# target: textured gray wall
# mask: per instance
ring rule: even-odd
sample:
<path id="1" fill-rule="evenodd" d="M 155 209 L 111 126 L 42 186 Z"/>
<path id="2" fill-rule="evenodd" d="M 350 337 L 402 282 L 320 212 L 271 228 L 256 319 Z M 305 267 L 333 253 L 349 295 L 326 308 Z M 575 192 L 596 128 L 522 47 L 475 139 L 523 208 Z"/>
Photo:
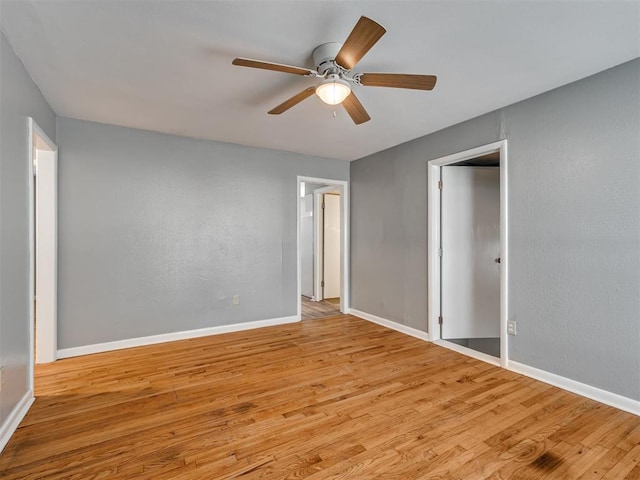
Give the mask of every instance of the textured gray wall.
<path id="1" fill-rule="evenodd" d="M 28 363 L 30 352 L 29 346 L 30 324 L 29 311 L 30 305 L 29 292 L 28 157 L 28 116 L 32 117 L 51 139 L 55 140 L 56 130 L 55 115 L 26 71 L 4 36 L 0 32 L 0 364 L 6 367 L 6 378 L 0 394 L 0 421 L 4 421 L 28 389 L 29 379 Z"/>
<path id="2" fill-rule="evenodd" d="M 69 119 L 60 117 L 58 125 L 59 156 L 59 275 L 58 346 L 63 348 L 221 325 L 297 315 L 296 247 L 297 175 L 347 180 L 350 165 L 346 162 L 208 141 L 197 140 Z M 240 295 L 240 304 L 232 305 L 233 294 Z"/>
<path id="3" fill-rule="evenodd" d="M 510 359 L 633 398 L 640 399 L 640 60 L 635 60 L 586 79 L 351 163 L 352 209 L 352 307 L 427 331 L 426 200 L 426 161 L 505 138 L 509 140 L 510 318 L 518 322 L 518 336 L 510 338 Z"/>
<path id="4" fill-rule="evenodd" d="M 351 307 L 422 330 L 427 332 L 427 267 L 426 258 L 427 246 L 426 206 L 427 160 L 495 141 L 500 135 L 500 119 L 498 114 L 490 114 L 351 163 Z"/>

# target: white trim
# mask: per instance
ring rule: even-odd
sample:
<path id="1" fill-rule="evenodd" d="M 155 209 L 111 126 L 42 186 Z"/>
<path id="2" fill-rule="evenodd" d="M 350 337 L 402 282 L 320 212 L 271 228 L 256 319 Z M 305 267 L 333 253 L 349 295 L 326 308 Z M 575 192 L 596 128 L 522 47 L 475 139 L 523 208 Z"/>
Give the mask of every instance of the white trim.
<path id="1" fill-rule="evenodd" d="M 28 154 L 27 162 L 28 162 L 28 227 L 29 245 L 29 274 L 28 297 L 29 304 L 28 308 L 29 314 L 29 347 L 28 370 L 29 371 L 28 386 L 31 391 L 34 391 L 35 327 L 35 310 L 34 306 L 35 286 L 35 227 L 34 184 L 33 166 L 34 151 L 33 147 L 34 141 L 34 132 L 36 129 L 36 124 L 30 116 L 28 119 L 28 134 L 27 136 L 28 146 L 27 150 Z"/>
<path id="2" fill-rule="evenodd" d="M 506 369 L 511 371 L 557 387 L 627 412 L 640 416 L 640 401 L 636 400 L 595 387 L 533 367 L 510 360 Z M 425 341 L 429 341 L 428 333 L 355 309 L 349 309 L 348 313 L 357 317 Z M 456 352 L 499 367 L 501 366 L 499 359 L 490 355 L 441 339 L 434 339 L 432 343 Z"/>
<path id="3" fill-rule="evenodd" d="M 595 387 L 543 370 L 513 361 L 510 361 L 508 369 L 512 371 L 577 394 L 633 414 L 640 416 L 640 401 L 635 400 Z"/>
<path id="4" fill-rule="evenodd" d="M 300 319 L 302 311 L 301 300 L 301 263 L 300 240 L 300 182 L 307 182 L 323 184 L 331 186 L 340 191 L 341 205 L 341 283 L 340 312 L 347 313 L 350 303 L 350 217 L 349 194 L 349 181 L 302 176 L 297 176 L 296 191 L 297 204 L 296 215 L 297 234 L 296 241 L 297 269 L 297 297 L 296 301 L 298 306 L 297 312 Z"/>
<path id="5" fill-rule="evenodd" d="M 56 358 L 57 344 L 57 177 L 57 152 L 37 148 L 36 176 L 34 176 L 36 221 L 35 226 L 35 286 L 36 290 L 35 317 L 37 321 L 35 349 L 35 364 L 54 362 Z"/>
<path id="6" fill-rule="evenodd" d="M 481 352 L 475 350 L 455 343 L 440 339 L 438 339 L 433 341 L 434 344 L 448 349 L 456 352 L 491 364 L 500 367 L 500 359 L 491 355 Z"/>
<path id="7" fill-rule="evenodd" d="M 30 388 L 23 396 L 10 413 L 0 428 L 0 453 L 1 453 L 18 427 L 21 421 L 23 420 L 34 401 L 33 391 Z"/>
<path id="8" fill-rule="evenodd" d="M 178 332 L 169 333 L 121 340 L 83 346 L 67 348 L 58 350 L 58 358 L 66 358 L 97 353 L 174 341 L 235 332 L 271 326 L 281 325 L 300 321 L 300 316 L 290 316 L 263 320 L 253 321 L 236 324 L 217 326 Z"/>
<path id="9" fill-rule="evenodd" d="M 501 365 L 504 369 L 509 367 L 508 333 L 509 307 L 509 229 L 509 225 L 508 221 L 509 217 L 508 184 L 508 143 L 506 139 L 500 142 L 500 238 L 501 250 L 500 254 L 501 262 L 500 290 L 501 332 L 500 344 L 501 356 Z"/>
<path id="10" fill-rule="evenodd" d="M 45 132 L 35 121 L 32 117 L 28 117 L 29 128 L 30 138 L 31 139 L 33 133 L 36 133 L 47 145 L 50 151 L 54 151 L 58 150 L 57 146 L 48 136 Z"/>
<path id="11" fill-rule="evenodd" d="M 349 181 L 315 177 L 303 176 L 297 176 L 298 182 L 307 182 L 320 184 L 333 185 L 347 185 Z M 300 190 L 298 188 L 298 193 Z"/>
<path id="12" fill-rule="evenodd" d="M 34 198 L 34 191 L 35 187 L 33 165 L 35 136 L 39 137 L 51 151 L 55 152 L 55 161 L 57 167 L 57 155 L 58 149 L 56 145 L 36 122 L 32 117 L 28 117 L 27 122 L 27 126 L 28 132 L 27 139 L 28 187 L 28 210 L 29 260 L 29 293 L 28 297 L 29 305 L 29 333 L 28 386 L 30 391 L 34 391 L 34 369 L 35 347 L 35 315 L 34 306 L 35 262 L 35 239 L 34 216 L 35 211 Z M 55 353 L 55 346 L 51 349 Z M 55 342 L 56 338 L 49 339 Z"/>
<path id="13" fill-rule="evenodd" d="M 427 309 L 428 329 L 431 339 L 435 340 L 440 338 L 440 328 L 438 318 L 440 314 L 440 258 L 438 254 L 440 242 L 440 223 L 439 219 L 440 211 L 440 198 L 438 184 L 440 180 L 440 172 L 439 167 L 428 164 L 427 165 L 427 192 L 428 196 L 427 201 L 427 226 L 428 230 L 427 241 L 427 263 L 428 267 L 427 278 Z M 437 214 L 438 216 L 437 221 L 433 222 L 430 220 Z"/>
<path id="14" fill-rule="evenodd" d="M 500 293 L 500 339 L 501 355 L 499 365 L 508 369 L 508 338 L 507 331 L 509 294 L 508 289 L 509 260 L 508 239 L 508 162 L 507 139 L 492 143 L 432 160 L 427 162 L 428 226 L 427 262 L 428 266 L 428 321 L 430 337 L 435 341 L 440 339 L 440 326 L 438 320 L 440 313 L 440 258 L 438 254 L 440 234 L 440 223 L 441 209 L 438 183 L 440 179 L 440 167 L 498 151 L 500 152 L 500 240 L 501 246 Z"/>
<path id="15" fill-rule="evenodd" d="M 425 341 L 430 341 L 429 334 L 421 330 L 408 326 L 371 314 L 354 309 L 349 309 L 348 313 L 357 317 L 388 328 Z"/>
<path id="16" fill-rule="evenodd" d="M 640 416 L 640 401 L 635 400 L 552 373 L 511 360 L 505 369 L 557 387 L 630 413 Z M 348 313 L 360 318 L 425 341 L 429 341 L 428 333 L 355 309 L 350 309 Z M 454 343 L 439 339 L 434 339 L 432 343 L 439 346 L 493 365 L 500 367 L 500 362 L 497 358 Z"/>

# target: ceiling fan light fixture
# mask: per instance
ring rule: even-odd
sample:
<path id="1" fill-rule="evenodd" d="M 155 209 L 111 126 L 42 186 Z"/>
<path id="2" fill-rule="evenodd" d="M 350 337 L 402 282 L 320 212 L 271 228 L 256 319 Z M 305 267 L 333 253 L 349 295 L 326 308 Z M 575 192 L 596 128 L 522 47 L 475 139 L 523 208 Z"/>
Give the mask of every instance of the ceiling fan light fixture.
<path id="1" fill-rule="evenodd" d="M 351 88 L 347 82 L 338 78 L 329 78 L 317 87 L 315 92 L 322 101 L 330 105 L 336 105 L 341 103 L 351 94 Z"/>
<path id="2" fill-rule="evenodd" d="M 319 45 L 311 52 L 316 70 L 282 64 L 239 57 L 233 60 L 233 65 L 255 68 L 321 79 L 319 85 L 309 86 L 269 111 L 269 115 L 280 115 L 316 93 L 323 102 L 333 106 L 341 104 L 356 125 L 369 121 L 370 117 L 352 89 L 351 84 L 366 87 L 384 87 L 423 90 L 431 90 L 436 86 L 437 77 L 433 75 L 424 75 L 393 73 L 352 73 L 353 68 L 386 32 L 385 28 L 370 18 L 361 16 L 344 43 L 330 42 Z"/>

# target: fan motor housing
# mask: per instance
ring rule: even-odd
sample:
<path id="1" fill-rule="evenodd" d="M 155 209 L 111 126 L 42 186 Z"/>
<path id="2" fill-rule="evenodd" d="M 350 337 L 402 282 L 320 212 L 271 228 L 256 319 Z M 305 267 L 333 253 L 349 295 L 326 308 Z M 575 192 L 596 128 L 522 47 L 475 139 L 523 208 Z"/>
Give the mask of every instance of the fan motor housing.
<path id="1" fill-rule="evenodd" d="M 312 55 L 314 63 L 319 74 L 323 75 L 330 70 L 336 70 L 335 59 L 343 44 L 338 42 L 330 42 L 318 46 L 313 51 Z M 338 72 L 329 72 L 333 74 Z"/>

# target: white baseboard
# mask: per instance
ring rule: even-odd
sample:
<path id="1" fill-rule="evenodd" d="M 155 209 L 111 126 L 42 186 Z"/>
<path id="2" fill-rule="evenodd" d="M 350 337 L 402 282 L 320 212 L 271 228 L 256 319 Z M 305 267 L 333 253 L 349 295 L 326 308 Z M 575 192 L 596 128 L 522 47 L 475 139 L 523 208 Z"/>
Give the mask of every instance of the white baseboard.
<path id="1" fill-rule="evenodd" d="M 425 341 L 430 341 L 428 333 L 405 325 L 364 312 L 351 308 L 345 312 L 371 322 L 397 331 Z"/>
<path id="2" fill-rule="evenodd" d="M 484 362 L 500 367 L 500 358 L 494 357 L 485 353 L 474 350 L 445 340 L 440 339 L 432 341 L 434 344 L 457 352 Z"/>
<path id="3" fill-rule="evenodd" d="M 33 394 L 32 390 L 28 390 L 11 412 L 0 427 L 0 453 L 1 453 L 18 427 L 23 418 L 25 417 L 30 407 L 35 400 Z"/>
<path id="4" fill-rule="evenodd" d="M 60 349 L 57 351 L 59 359 L 104 352 L 109 351 L 174 341 L 200 337 L 241 331 L 296 322 L 300 320 L 300 316 L 293 316 L 247 322 L 236 324 L 217 326 L 199 329 L 127 339 L 83 346 Z"/>
<path id="5" fill-rule="evenodd" d="M 121 349 L 212 335 L 222 334 L 290 323 L 301 321 L 299 316 L 285 317 L 191 330 L 123 340 L 70 348 L 58 350 L 58 358 L 66 358 Z M 640 401 L 635 400 L 530 366 L 509 360 L 507 369 L 543 382 L 631 413 L 640 416 Z M 34 399 L 31 391 L 28 391 L 1 427 L 0 432 L 0 451 L 2 450 L 26 413 Z M 425 341 L 430 341 L 428 333 L 384 318 L 354 309 L 348 309 L 347 313 L 377 324 Z"/>
<path id="6" fill-rule="evenodd" d="M 508 360 L 506 369 L 533 378 L 540 381 L 577 394 L 633 414 L 640 416 L 640 401 L 635 400 L 555 374 L 510 360 Z M 368 321 L 372 322 L 425 341 L 430 341 L 428 333 L 355 309 L 349 309 L 348 313 Z M 486 362 L 499 366 L 499 362 L 492 357 L 484 358 L 472 351 L 468 353 L 462 346 L 458 349 L 456 345 L 446 341 L 447 345 L 443 345 L 438 340 L 435 343 Z"/>
<path id="7" fill-rule="evenodd" d="M 515 372 L 591 399 L 633 414 L 640 416 L 640 402 L 614 393 L 610 392 L 552 373 L 510 360 L 508 369 Z"/>

